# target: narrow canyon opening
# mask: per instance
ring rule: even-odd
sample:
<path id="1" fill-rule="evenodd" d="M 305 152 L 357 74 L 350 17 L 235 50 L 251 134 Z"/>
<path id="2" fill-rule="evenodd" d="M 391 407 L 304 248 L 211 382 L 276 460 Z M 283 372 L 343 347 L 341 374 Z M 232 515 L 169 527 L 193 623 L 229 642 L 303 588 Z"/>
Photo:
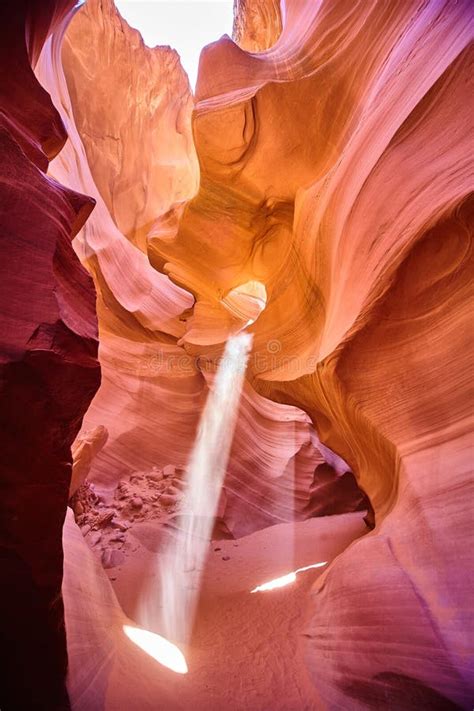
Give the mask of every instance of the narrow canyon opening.
<path id="1" fill-rule="evenodd" d="M 192 91 L 194 92 L 197 78 L 200 52 L 204 46 L 217 40 L 225 34 L 231 37 L 234 17 L 232 0 L 116 0 L 116 7 L 129 26 L 138 30 L 147 46 L 151 48 L 158 46 L 169 46 L 178 52 L 181 64 L 188 77 Z"/>
<path id="2" fill-rule="evenodd" d="M 469 148 L 474 130 L 465 95 L 472 78 L 472 7 L 468 0 L 348 3 L 343 0 L 117 0 L 6 1 L 0 120 L 0 224 L 5 256 L 2 267 L 1 438 L 6 461 L 1 470 L 0 538 L 5 619 L 0 645 L 5 662 L 0 677 L 1 711 L 185 711 L 434 710 L 471 708 L 473 692 L 469 597 L 472 549 L 469 495 L 472 436 L 468 357 L 472 350 L 473 166 Z"/>

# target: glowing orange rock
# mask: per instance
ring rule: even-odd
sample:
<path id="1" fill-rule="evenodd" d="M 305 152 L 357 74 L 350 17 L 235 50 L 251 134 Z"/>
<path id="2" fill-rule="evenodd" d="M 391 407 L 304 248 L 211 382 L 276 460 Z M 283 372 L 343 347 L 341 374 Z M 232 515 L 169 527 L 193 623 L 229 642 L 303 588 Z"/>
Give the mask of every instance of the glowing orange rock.
<path id="1" fill-rule="evenodd" d="M 321 511 L 331 481 L 332 512 L 359 507 L 362 501 L 341 485 L 346 461 L 373 507 L 376 530 L 353 545 L 327 569 L 314 593 L 306 636 L 308 666 L 323 703 L 332 708 L 380 706 L 384 699 L 403 709 L 416 709 L 419 698 L 429 707 L 469 706 L 473 684 L 466 666 L 473 649 L 465 634 L 469 624 L 470 514 L 468 493 L 472 428 L 469 418 L 470 286 L 472 282 L 472 120 L 467 98 L 470 82 L 472 8 L 467 0 L 391 3 L 300 0 L 283 4 L 281 33 L 277 18 L 262 35 L 264 13 L 276 11 L 275 3 L 241 4 L 235 28 L 242 47 L 225 37 L 202 52 L 192 125 L 195 146 L 178 140 L 170 127 L 171 164 L 185 166 L 186 195 L 176 186 L 141 196 L 140 161 L 148 178 L 156 166 L 148 153 L 141 159 L 136 145 L 103 148 L 93 132 L 101 120 L 115 138 L 123 117 L 114 109 L 105 119 L 87 79 L 74 69 L 74 56 L 85 56 L 83 43 L 97 42 L 93 24 L 88 38 L 78 30 L 88 11 L 79 11 L 64 53 L 67 82 L 62 83 L 59 56 L 46 84 L 69 119 L 70 146 L 52 166 L 52 173 L 98 200 L 97 209 L 75 244 L 98 285 L 104 383 L 87 416 L 86 427 L 105 425 L 111 438 L 94 462 L 93 475 L 100 484 L 112 487 L 125 470 L 169 463 L 184 466 L 195 437 L 197 417 L 210 387 L 227 338 L 246 326 L 254 339 L 220 511 L 229 530 L 239 535 L 280 520 L 295 520 Z M 184 111 L 184 135 L 190 136 L 190 96 L 185 88 L 179 103 L 170 96 L 160 105 L 164 116 Z M 103 3 L 104 38 L 120 23 L 109 3 Z M 129 150 L 133 157 L 123 168 L 124 182 L 110 180 L 107 165 L 117 166 Z M 128 33 L 136 61 L 151 57 L 133 33 Z M 118 61 L 131 58 L 122 37 L 115 50 Z M 178 67 L 167 78 L 172 86 L 185 86 Z M 107 67 L 100 81 L 120 74 L 120 64 Z M 199 191 L 196 182 L 194 149 L 200 161 Z M 115 201 L 129 194 L 130 202 L 116 210 Z M 90 100 L 81 101 L 81 86 Z"/>

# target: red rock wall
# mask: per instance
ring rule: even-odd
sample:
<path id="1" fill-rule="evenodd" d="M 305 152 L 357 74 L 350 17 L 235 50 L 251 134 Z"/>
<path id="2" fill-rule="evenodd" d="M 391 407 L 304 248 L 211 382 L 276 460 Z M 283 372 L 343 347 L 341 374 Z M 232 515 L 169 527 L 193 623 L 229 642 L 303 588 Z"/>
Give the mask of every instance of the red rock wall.
<path id="1" fill-rule="evenodd" d="M 205 246 L 187 244 L 188 253 L 184 263 L 167 263 L 167 250 L 159 254 L 154 245 L 163 241 L 173 250 L 177 229 L 195 214 L 193 197 L 199 188 L 199 169 L 193 140 L 191 117 L 193 98 L 175 51 L 165 47 L 149 49 L 121 17 L 111 1 L 90 0 L 61 32 L 47 48 L 37 70 L 68 125 L 69 143 L 49 170 L 63 182 L 96 198 L 97 207 L 74 243 L 93 276 L 97 285 L 103 383 L 86 416 L 85 429 L 105 426 L 110 437 L 93 462 L 90 477 L 99 485 L 110 488 L 124 475 L 170 464 L 185 467 L 195 436 L 198 419 L 227 336 L 243 327 L 248 314 L 258 316 L 263 298 L 257 287 L 229 283 L 219 295 L 219 275 L 206 260 Z M 221 510 L 225 523 L 236 536 L 275 522 L 367 506 L 351 475 L 331 468 L 315 471 L 326 461 L 309 418 L 303 411 L 261 398 L 247 382 L 231 454 Z M 211 212 L 203 218 L 203 227 L 211 239 L 221 228 L 221 205 L 210 196 L 208 206 L 215 216 L 215 229 Z M 108 112 L 103 111 L 103 97 L 112 84 L 115 88 Z M 288 226 L 292 210 L 275 209 Z M 263 231 L 272 216 L 266 212 L 257 219 Z M 265 346 L 263 369 L 275 357 Z M 334 489 L 330 505 L 324 494 Z M 194 270 L 203 272 L 196 280 Z M 341 500 L 336 502 L 339 484 Z"/>
<path id="2" fill-rule="evenodd" d="M 472 302 L 474 200 L 467 198 L 456 206 L 417 242 L 395 275 L 393 285 L 375 309 L 370 323 L 355 336 L 342 353 L 334 373 L 323 375 L 325 387 L 336 377 L 360 416 L 369 420 L 372 428 L 395 447 L 393 470 L 397 486 L 393 494 L 393 507 L 374 532 L 345 551 L 313 592 L 308 637 L 308 659 L 314 680 L 329 708 L 347 702 L 355 708 L 390 708 L 407 710 L 470 708 L 474 685 L 472 673 L 473 648 L 469 631 L 472 625 L 472 442 L 469 410 L 472 399 L 472 381 L 467 364 L 472 348 L 472 317 L 468 304 Z"/>
<path id="3" fill-rule="evenodd" d="M 49 160 L 59 151 L 67 138 L 63 124 L 49 97 L 35 78 L 30 64 L 36 61 L 47 34 L 57 25 L 73 3 L 57 1 L 39 3 L 17 0 L 2 3 L 0 14 L 0 157 L 0 324 L 1 342 L 0 365 L 0 598 L 2 621 L 0 628 L 0 708 L 4 711 L 36 710 L 53 711 L 70 708 L 65 685 L 67 658 L 61 589 L 63 557 L 62 536 L 72 466 L 71 445 L 81 425 L 83 415 L 100 382 L 93 283 L 74 254 L 71 241 L 93 208 L 94 200 L 66 188 L 45 175 Z"/>
<path id="4" fill-rule="evenodd" d="M 289 490 L 301 504 L 297 516 L 325 501 L 324 471 L 319 470 L 322 496 L 312 501 L 308 492 L 319 487 L 314 471 L 332 458 L 318 443 L 322 441 L 349 464 L 374 507 L 376 529 L 344 552 L 321 578 L 310 602 L 306 638 L 308 666 L 324 707 L 360 709 L 387 706 L 395 709 L 470 708 L 473 694 L 470 591 L 472 587 L 471 501 L 472 437 L 470 380 L 473 216 L 472 123 L 472 5 L 467 1 L 364 2 L 291 0 L 283 3 L 281 34 L 247 51 L 226 37 L 203 50 L 192 124 L 200 171 L 199 191 L 184 202 L 167 195 L 167 210 L 153 199 L 142 211 L 145 220 L 125 236 L 111 206 L 123 186 L 95 188 L 106 181 L 108 153 L 102 156 L 90 136 L 99 115 L 89 101 L 80 107 L 81 79 L 74 69 L 74 55 L 84 56 L 80 26 L 87 16 L 78 12 L 64 56 L 68 82 L 62 85 L 62 104 L 70 117 L 68 85 L 80 130 L 53 168 L 73 186 L 95 195 L 99 208 L 75 242 L 100 289 L 99 314 L 103 336 L 101 356 L 108 376 L 88 414 L 88 427 L 106 426 L 111 436 L 93 464 L 93 477 L 106 486 L 130 469 L 186 461 L 202 402 L 212 381 L 213 368 L 229 335 L 246 327 L 254 338 L 223 503 L 227 522 L 236 533 L 286 517 Z M 131 195 L 139 195 L 140 172 L 127 172 Z M 236 23 L 258 33 L 258 14 Z M 104 22 L 116 22 L 107 1 Z M 335 504 L 344 500 L 344 489 L 334 489 Z M 61 73 L 57 65 L 50 91 Z"/>
<path id="5" fill-rule="evenodd" d="M 301 320 L 270 318 L 271 301 L 262 317 L 281 328 L 282 351 L 294 362 L 264 374 L 259 393 L 300 407 L 311 415 L 321 439 L 346 458 L 373 503 L 377 528 L 342 554 L 315 585 L 307 628 L 307 662 L 324 708 L 469 709 L 474 695 L 471 591 L 473 587 L 472 527 L 472 311 L 474 207 L 473 198 L 474 176 L 471 145 L 474 127 L 468 99 L 472 93 L 472 6 L 468 3 L 365 3 L 355 8 L 344 2 L 312 3 L 287 2 L 284 32 L 272 51 L 258 58 L 240 54 L 231 43 L 221 41 L 208 49 L 202 61 L 195 123 L 198 154 L 207 167 L 210 181 L 224 182 L 226 172 L 233 175 L 232 190 L 241 202 L 244 191 L 268 189 L 288 196 L 295 175 L 302 181 L 296 194 L 292 239 L 299 262 L 292 281 L 282 279 L 275 290 L 282 309 L 289 305 Z M 220 142 L 228 122 L 238 140 L 242 114 L 253 117 L 254 134 L 243 139 L 238 162 L 223 164 Z M 181 231 L 180 237 L 189 239 L 192 211 Z M 303 318 L 305 303 L 313 307 Z M 238 69 L 225 73 L 232 62 Z"/>

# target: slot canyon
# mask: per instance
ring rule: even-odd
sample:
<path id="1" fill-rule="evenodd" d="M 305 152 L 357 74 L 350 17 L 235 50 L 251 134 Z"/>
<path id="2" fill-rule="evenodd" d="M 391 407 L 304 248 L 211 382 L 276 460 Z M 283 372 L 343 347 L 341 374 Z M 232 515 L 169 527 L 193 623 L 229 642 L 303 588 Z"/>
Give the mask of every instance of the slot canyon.
<path id="1" fill-rule="evenodd" d="M 202 48 L 194 88 L 176 50 L 165 44 L 150 48 L 110 0 L 3 0 L 0 4 L 0 293 L 0 454 L 0 711 L 445 711 L 474 708 L 473 263 L 474 195 L 473 0 L 233 0 L 233 28 Z M 201 2 L 205 20 L 213 4 Z M 181 23 L 191 22 L 182 3 Z"/>

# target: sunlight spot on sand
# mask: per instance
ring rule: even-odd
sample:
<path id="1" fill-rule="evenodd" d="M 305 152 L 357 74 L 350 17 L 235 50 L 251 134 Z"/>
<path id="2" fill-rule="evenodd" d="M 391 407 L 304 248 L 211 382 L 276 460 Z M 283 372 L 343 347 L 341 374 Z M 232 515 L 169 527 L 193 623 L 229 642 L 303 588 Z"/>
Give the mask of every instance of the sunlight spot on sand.
<path id="1" fill-rule="evenodd" d="M 310 569 L 319 568 L 327 565 L 327 561 L 326 561 L 299 568 L 297 570 L 258 586 L 249 592 L 253 593 L 265 591 L 283 587 L 296 581 L 296 577 L 298 573 L 303 572 Z"/>
<path id="2" fill-rule="evenodd" d="M 186 674 L 188 670 L 187 664 L 184 656 L 178 647 L 159 635 L 140 628 L 124 625 L 123 630 L 127 637 L 144 651 L 158 662 L 175 672 L 181 674 Z"/>

